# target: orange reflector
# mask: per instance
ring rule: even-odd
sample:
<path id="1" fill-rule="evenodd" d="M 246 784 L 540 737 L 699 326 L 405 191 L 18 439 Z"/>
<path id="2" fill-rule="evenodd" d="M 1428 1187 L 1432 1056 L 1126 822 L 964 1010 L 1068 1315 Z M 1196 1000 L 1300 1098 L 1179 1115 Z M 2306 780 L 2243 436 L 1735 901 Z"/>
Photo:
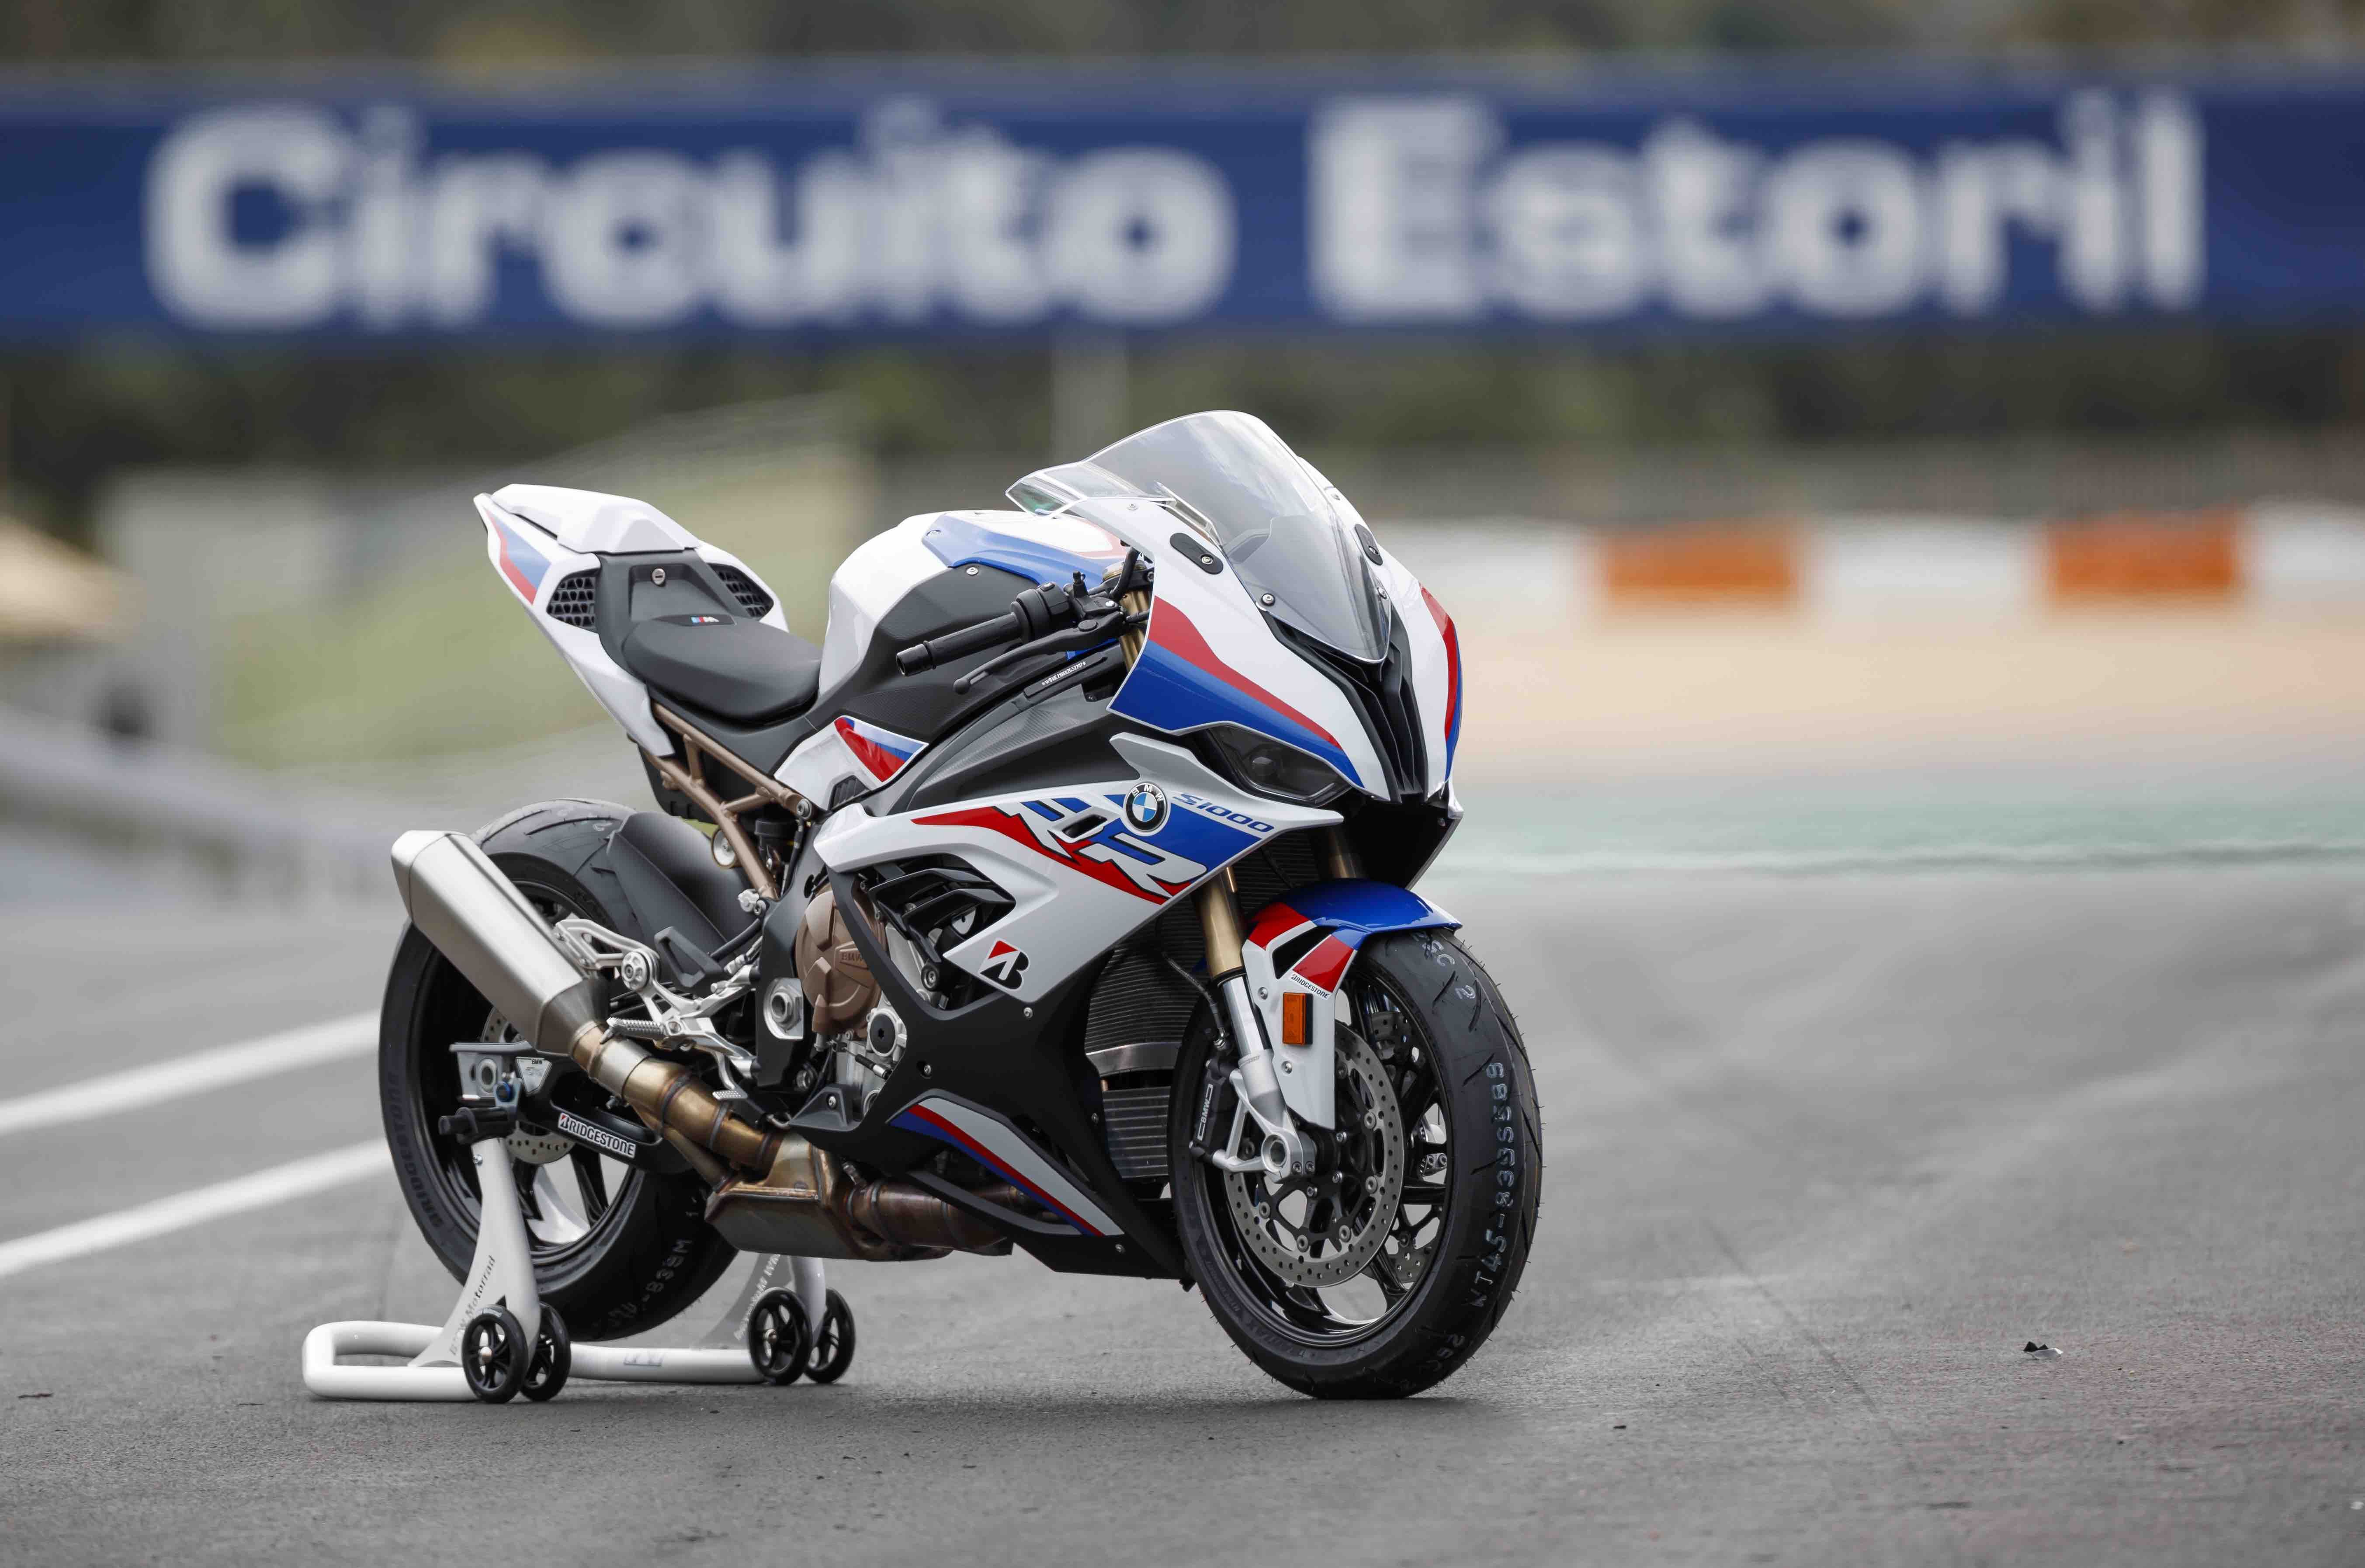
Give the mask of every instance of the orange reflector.
<path id="1" fill-rule="evenodd" d="M 1292 1046 L 1306 1046 L 1310 1044 L 1311 1027 L 1311 996 L 1300 991 L 1284 991 L 1282 1000 L 1282 1043 Z"/>

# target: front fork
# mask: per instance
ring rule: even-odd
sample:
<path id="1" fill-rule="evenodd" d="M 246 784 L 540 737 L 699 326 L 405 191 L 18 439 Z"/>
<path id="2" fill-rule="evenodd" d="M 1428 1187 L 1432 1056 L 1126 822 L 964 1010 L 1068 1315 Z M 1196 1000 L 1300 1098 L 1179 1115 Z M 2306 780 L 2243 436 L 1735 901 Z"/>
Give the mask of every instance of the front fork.
<path id="1" fill-rule="evenodd" d="M 1223 1023 L 1239 1058 L 1227 1079 L 1239 1105 L 1229 1137 L 1205 1156 L 1211 1164 L 1231 1172 L 1261 1171 L 1274 1180 L 1314 1172 L 1316 1145 L 1291 1118 L 1279 1081 L 1274 1054 L 1249 991 L 1244 961 L 1242 927 L 1234 877 L 1227 868 L 1204 884 L 1197 896 L 1207 965 L 1224 1013 Z M 1260 1133 L 1258 1154 L 1250 1156 L 1238 1154 L 1242 1119 L 1254 1119 Z M 1334 856 L 1344 856 L 1343 834 L 1328 829 Z"/>

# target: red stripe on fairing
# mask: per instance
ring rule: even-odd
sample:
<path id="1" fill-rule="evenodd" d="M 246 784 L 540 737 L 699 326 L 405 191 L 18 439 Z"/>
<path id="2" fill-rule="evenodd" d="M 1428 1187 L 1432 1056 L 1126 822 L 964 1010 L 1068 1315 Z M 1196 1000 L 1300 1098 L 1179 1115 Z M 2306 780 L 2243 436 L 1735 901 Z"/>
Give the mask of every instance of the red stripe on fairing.
<path id="1" fill-rule="evenodd" d="M 932 1110 L 924 1102 L 908 1107 L 909 1114 L 940 1129 L 948 1137 L 1044 1205 L 1063 1217 L 1082 1232 L 1094 1236 L 1104 1234 L 1015 1170 L 1005 1159 L 993 1153 L 979 1140 L 938 1113 Z"/>
<path id="2" fill-rule="evenodd" d="M 1458 709 L 1462 688 L 1461 667 L 1457 634 L 1452 621 L 1434 596 L 1424 586 L 1421 590 L 1424 600 L 1444 642 L 1448 662 L 1449 696 L 1444 731 L 1451 745 L 1458 721 Z"/>
<path id="3" fill-rule="evenodd" d="M 967 826 L 995 832 L 1059 864 L 1113 888 L 1157 904 L 1164 904 L 1171 896 L 1149 892 L 1112 864 L 1049 848 L 1015 819 L 994 808 L 984 807 L 941 813 L 914 819 L 919 825 Z"/>
<path id="4" fill-rule="evenodd" d="M 857 761 L 878 781 L 882 783 L 892 778 L 911 758 L 898 756 L 869 738 L 859 734 L 847 717 L 840 716 L 835 722 L 835 728 Z"/>
<path id="5" fill-rule="evenodd" d="M 1217 655 L 1194 623 L 1171 601 L 1160 599 L 1155 602 L 1148 638 L 1206 674 L 1290 719 L 1342 754 L 1344 750 L 1335 736 L 1312 719 L 1227 664 Z"/>
<path id="6" fill-rule="evenodd" d="M 531 606 L 534 597 L 536 585 L 526 580 L 511 558 L 510 552 L 510 538 L 507 530 L 497 524 L 493 530 L 499 549 L 499 566 L 505 577 L 524 600 Z"/>
<path id="7" fill-rule="evenodd" d="M 1285 903 L 1275 902 L 1261 913 L 1250 930 L 1248 940 L 1250 945 L 1267 946 L 1309 923 L 1306 917 Z"/>
<path id="8" fill-rule="evenodd" d="M 1299 979 L 1326 992 L 1335 991 L 1356 949 L 1335 935 L 1328 936 L 1301 959 L 1292 971 Z"/>

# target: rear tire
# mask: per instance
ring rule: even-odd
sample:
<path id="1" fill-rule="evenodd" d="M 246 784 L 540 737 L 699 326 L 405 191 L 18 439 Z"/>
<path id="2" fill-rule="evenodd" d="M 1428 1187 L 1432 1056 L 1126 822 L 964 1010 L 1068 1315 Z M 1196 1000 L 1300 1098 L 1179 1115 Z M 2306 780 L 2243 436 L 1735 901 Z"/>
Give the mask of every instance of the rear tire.
<path id="1" fill-rule="evenodd" d="M 466 1151 L 433 1131 L 437 1119 L 458 1108 L 454 1042 L 481 1038 L 492 1013 L 483 997 L 414 927 L 405 929 L 390 973 L 381 1018 L 380 1083 L 382 1115 L 399 1184 L 424 1238 L 456 1281 L 464 1278 L 475 1249 L 479 1202 Z M 581 1235 L 556 1245 L 534 1238 L 536 1289 L 587 1341 L 615 1339 L 664 1323 L 699 1298 L 728 1266 L 736 1251 L 704 1222 L 705 1186 L 694 1173 L 625 1172 L 607 1192 L 608 1204 Z M 631 930 L 629 913 L 603 860 L 608 841 L 628 809 L 602 801 L 566 801 L 537 805 L 497 823 L 476 836 L 489 857 L 544 912 L 582 915 L 616 929 Z M 593 1092 L 570 1065 L 553 1070 L 577 1078 L 579 1092 Z"/>
<path id="2" fill-rule="evenodd" d="M 1428 930 L 1377 936 L 1362 945 L 1339 994 L 1339 1020 L 1378 1036 L 1368 1045 L 1395 1091 L 1407 1131 L 1404 1180 L 1436 1196 L 1425 1209 L 1408 1195 L 1395 1211 L 1399 1220 L 1422 1213 L 1419 1245 L 1384 1253 L 1347 1284 L 1369 1282 L 1384 1303 L 1368 1318 L 1330 1305 L 1335 1292 L 1293 1285 L 1248 1246 L 1223 1174 L 1189 1152 L 1203 1100 L 1212 1095 L 1211 1137 L 1219 1143 L 1231 1125 L 1234 1099 L 1219 1059 L 1210 1085 L 1209 1059 L 1217 1041 L 1211 1015 L 1203 1008 L 1177 1064 L 1170 1146 L 1175 1212 L 1187 1260 L 1211 1312 L 1246 1354 L 1276 1380 L 1317 1398 L 1394 1398 L 1416 1394 L 1445 1379 L 1474 1354 L 1503 1316 L 1522 1271 L 1539 1213 L 1541 1159 L 1540 1117 L 1530 1064 L 1513 1016 L 1484 969 L 1453 935 Z"/>

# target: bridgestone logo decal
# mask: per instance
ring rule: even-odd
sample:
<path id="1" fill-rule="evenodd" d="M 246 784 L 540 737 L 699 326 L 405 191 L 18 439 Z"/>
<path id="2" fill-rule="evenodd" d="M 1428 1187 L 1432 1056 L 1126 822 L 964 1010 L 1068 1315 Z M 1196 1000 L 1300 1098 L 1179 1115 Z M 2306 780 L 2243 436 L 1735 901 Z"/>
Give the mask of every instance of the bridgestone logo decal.
<path id="1" fill-rule="evenodd" d="M 584 1121 L 563 1110 L 557 1116 L 557 1131 L 580 1142 L 588 1143 L 627 1161 L 635 1160 L 640 1150 L 632 1141 L 615 1133 Z"/>

